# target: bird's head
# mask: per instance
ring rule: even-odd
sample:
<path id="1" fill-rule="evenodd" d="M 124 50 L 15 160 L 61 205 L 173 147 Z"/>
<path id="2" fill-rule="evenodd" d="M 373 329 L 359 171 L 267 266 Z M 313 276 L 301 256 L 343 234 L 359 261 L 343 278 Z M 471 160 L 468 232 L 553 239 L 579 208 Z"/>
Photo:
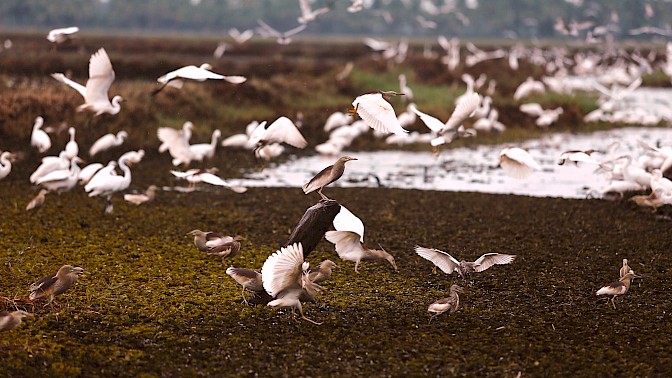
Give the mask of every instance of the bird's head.
<path id="1" fill-rule="evenodd" d="M 320 264 L 320 268 L 331 269 L 335 268 L 334 267 L 338 268 L 338 265 L 336 264 L 332 261 L 328 259 L 321 262 L 323 263 Z"/>
<path id="2" fill-rule="evenodd" d="M 204 232 L 197 229 L 191 231 L 186 235 L 197 236 L 201 236 L 205 234 Z"/>
<path id="3" fill-rule="evenodd" d="M 79 267 L 71 267 L 70 269 L 70 273 L 74 273 L 78 275 L 83 274 L 90 274 L 89 272 L 84 270 L 83 268 Z"/>
<path id="4" fill-rule="evenodd" d="M 381 93 L 383 97 L 383 98 L 388 99 L 393 96 L 403 95 L 405 94 L 393 91 L 382 91 L 382 90 L 378 92 Z"/>
<path id="5" fill-rule="evenodd" d="M 339 158 L 340 161 L 345 162 L 353 160 L 359 160 L 356 158 L 348 156 L 344 156 L 344 157 Z"/>
<path id="6" fill-rule="evenodd" d="M 28 317 L 33 318 L 34 316 L 34 314 L 30 313 L 27 312 L 22 310 L 17 310 L 19 311 L 15 311 L 19 314 L 20 319 L 23 320 Z"/>
<path id="7" fill-rule="evenodd" d="M 247 239 L 245 237 L 238 235 L 237 235 L 233 237 L 234 241 L 246 241 Z"/>
<path id="8" fill-rule="evenodd" d="M 463 290 L 463 288 L 455 284 L 454 284 L 450 287 L 450 291 L 453 292 L 462 292 Z"/>

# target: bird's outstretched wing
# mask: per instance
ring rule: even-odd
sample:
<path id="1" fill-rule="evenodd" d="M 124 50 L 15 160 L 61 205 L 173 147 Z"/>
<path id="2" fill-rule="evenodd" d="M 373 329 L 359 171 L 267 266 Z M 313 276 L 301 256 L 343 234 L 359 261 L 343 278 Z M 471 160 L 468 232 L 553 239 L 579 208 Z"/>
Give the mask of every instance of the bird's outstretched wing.
<path id="1" fill-rule="evenodd" d="M 398 120 L 392 105 L 384 99 L 381 93 L 369 93 L 358 96 L 352 104 L 358 114 L 366 123 L 370 127 L 377 131 L 384 133 L 391 133 L 403 135 L 409 132 L 402 128 Z"/>
<path id="2" fill-rule="evenodd" d="M 339 213 L 335 217 L 333 221 L 334 228 L 338 231 L 346 231 L 354 233 L 358 235 L 361 242 L 365 241 L 364 240 L 364 225 L 362 221 L 345 207 L 342 204 Z"/>
<path id="3" fill-rule="evenodd" d="M 456 105 L 455 109 L 446 123 L 442 131 L 446 131 L 454 129 L 461 125 L 464 121 L 472 115 L 480 105 L 482 98 L 478 93 L 473 92 L 473 93 L 463 96 L 460 100 Z"/>
<path id="4" fill-rule="evenodd" d="M 325 234 L 325 238 L 332 243 L 335 244 L 335 248 L 337 253 L 342 260 L 355 261 L 361 258 L 363 248 L 357 233 L 348 231 L 327 231 Z"/>
<path id="5" fill-rule="evenodd" d="M 459 261 L 446 252 L 437 249 L 421 247 L 416 245 L 415 250 L 418 255 L 432 262 L 446 274 L 451 274 L 459 265 Z"/>
<path id="6" fill-rule="evenodd" d="M 481 272 L 487 269 L 496 264 L 498 265 L 511 263 L 516 257 L 516 255 L 512 255 L 495 253 L 485 253 L 474 262 L 477 265 L 473 268 L 477 272 Z"/>
<path id="7" fill-rule="evenodd" d="M 297 148 L 305 148 L 308 144 L 308 143 L 296 126 L 290 119 L 284 116 L 281 116 L 267 127 L 266 131 L 262 137 L 262 141 L 273 142 L 286 143 Z"/>
<path id="8" fill-rule="evenodd" d="M 285 289 L 299 286 L 302 271 L 303 259 L 303 249 L 301 243 L 296 243 L 286 247 L 283 247 L 267 258 L 261 270 L 263 285 L 268 294 L 274 297 Z"/>
<path id="9" fill-rule="evenodd" d="M 86 85 L 86 92 L 85 99 L 86 103 L 90 103 L 109 102 L 108 91 L 115 78 L 115 74 L 113 70 L 111 62 L 104 48 L 101 48 L 91 56 L 89 64 L 89 78 Z"/>
<path id="10" fill-rule="evenodd" d="M 62 73 L 54 73 L 50 75 L 55 79 L 69 86 L 74 89 L 84 97 L 86 97 L 86 87 L 68 78 Z"/>
<path id="11" fill-rule="evenodd" d="M 540 170 L 541 168 L 537 162 L 530 156 L 528 152 L 520 148 L 505 148 L 500 154 L 500 164 L 502 168 L 509 176 L 520 179 L 527 178 L 535 169 Z"/>
<path id="12" fill-rule="evenodd" d="M 438 133 L 445 125 L 442 121 L 435 117 L 420 111 L 414 106 L 410 108 L 432 132 Z"/>

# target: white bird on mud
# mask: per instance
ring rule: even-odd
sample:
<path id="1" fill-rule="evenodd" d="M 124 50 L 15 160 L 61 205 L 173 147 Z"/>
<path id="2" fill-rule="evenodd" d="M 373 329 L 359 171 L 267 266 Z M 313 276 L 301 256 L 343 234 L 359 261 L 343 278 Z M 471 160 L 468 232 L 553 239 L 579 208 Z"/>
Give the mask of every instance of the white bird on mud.
<path id="1" fill-rule="evenodd" d="M 393 91 L 375 91 L 358 96 L 352 103 L 353 108 L 349 111 L 353 116 L 356 112 L 367 125 L 378 132 L 385 133 L 404 134 L 409 132 L 404 129 L 400 125 L 393 107 L 387 100 L 391 96 L 402 95 Z"/>
<path id="2" fill-rule="evenodd" d="M 130 167 L 127 165 L 130 163 L 130 159 L 126 156 L 122 156 L 118 161 L 118 165 L 123 173 L 123 177 L 115 174 L 101 175 L 99 179 L 94 180 L 98 174 L 84 187 L 90 198 L 96 196 L 106 199 L 106 203 L 105 213 L 111 213 L 113 210 L 113 205 L 111 199 L 113 194 L 127 189 L 130 185 L 132 177 Z"/>
<path id="3" fill-rule="evenodd" d="M 83 161 L 77 156 L 70 160 L 70 168 L 68 169 L 55 170 L 50 172 L 36 180 L 36 184 L 52 192 L 63 192 L 71 190 L 77 185 L 80 169 L 79 165 L 77 164 Z"/>
<path id="4" fill-rule="evenodd" d="M 519 179 L 524 179 L 531 175 L 534 170 L 541 170 L 541 167 L 526 150 L 516 147 L 506 147 L 500 153 L 499 164 L 508 176 Z"/>
<path id="5" fill-rule="evenodd" d="M 2 179 L 8 176 L 11 171 L 12 167 L 11 159 L 13 158 L 14 154 L 8 151 L 5 151 L 0 154 L 0 179 Z"/>
<path id="6" fill-rule="evenodd" d="M 64 150 L 60 152 L 59 156 L 47 156 L 42 158 L 40 166 L 32 173 L 29 179 L 31 183 L 35 184 L 40 177 L 42 177 L 50 172 L 58 170 L 67 169 L 70 165 L 70 160 L 67 156 L 67 152 Z"/>
<path id="7" fill-rule="evenodd" d="M 531 77 L 528 77 L 524 82 L 519 85 L 514 94 L 513 98 L 517 101 L 530 95 L 534 93 L 538 93 L 542 94 L 545 93 L 545 87 L 542 81 L 538 81 Z"/>
<path id="8" fill-rule="evenodd" d="M 89 65 L 89 78 L 85 86 L 71 80 L 61 73 L 55 73 L 50 75 L 57 80 L 68 85 L 76 90 L 84 97 L 85 103 L 77 107 L 78 111 L 87 110 L 94 112 L 96 116 L 104 113 L 108 113 L 113 115 L 118 114 L 121 108 L 120 103 L 124 99 L 120 96 L 114 96 L 110 102 L 108 96 L 108 91 L 115 78 L 115 74 L 108 56 L 105 50 L 102 48 L 95 53 L 91 57 Z"/>
<path id="9" fill-rule="evenodd" d="M 218 141 L 221 136 L 221 132 L 217 129 L 212 132 L 211 143 L 201 143 L 197 144 L 189 145 L 189 152 L 191 155 L 191 159 L 195 161 L 202 161 L 206 159 L 211 160 L 213 159 L 215 154 Z"/>
<path id="10" fill-rule="evenodd" d="M 387 260 L 397 271 L 397 266 L 394 257 L 385 251 L 370 249 L 364 244 L 364 226 L 363 222 L 346 208 L 341 205 L 341 209 L 334 219 L 333 224 L 336 231 L 328 231 L 324 234 L 326 239 L 335 245 L 336 251 L 340 258 L 346 261 L 350 261 L 355 262 L 355 272 L 358 272 L 358 268 L 360 261 L 373 260 Z"/>
<path id="11" fill-rule="evenodd" d="M 610 283 L 596 291 L 596 296 L 605 295 L 612 295 L 611 301 L 614 308 L 616 310 L 615 301 L 616 296 L 626 294 L 631 284 L 632 279 L 638 277 L 633 270 L 629 270 L 619 281 L 613 282 Z"/>
<path id="12" fill-rule="evenodd" d="M 240 84 L 246 81 L 248 78 L 241 76 L 226 76 L 212 72 L 212 65 L 205 63 L 198 67 L 192 65 L 186 66 L 170 72 L 158 78 L 157 81 L 162 85 L 151 93 L 155 95 L 162 90 L 166 86 L 170 86 L 176 88 L 182 88 L 183 84 L 183 79 L 187 79 L 202 82 L 208 80 L 224 80 L 233 84 Z"/>
<path id="13" fill-rule="evenodd" d="M 73 38 L 74 34 L 78 32 L 79 28 L 75 26 L 71 27 L 61 28 L 54 29 L 49 31 L 46 39 L 51 42 L 56 44 L 60 44 L 65 42 L 68 40 Z"/>
<path id="14" fill-rule="evenodd" d="M 68 130 L 70 137 L 69 141 L 66 144 L 65 148 L 66 154 L 68 159 L 72 159 L 79 154 L 79 149 L 78 144 L 75 139 L 75 134 L 76 132 L 74 127 L 70 127 Z"/>
<path id="15" fill-rule="evenodd" d="M 116 135 L 111 133 L 106 134 L 101 137 L 93 143 L 89 150 L 89 155 L 92 157 L 99 153 L 107 150 L 113 147 L 120 146 L 128 136 L 128 132 L 121 130 Z"/>
<path id="16" fill-rule="evenodd" d="M 306 317 L 303 312 L 301 300 L 313 300 L 317 293 L 321 290 L 320 286 L 310 280 L 309 271 L 309 264 L 304 260 L 302 243 L 296 243 L 285 247 L 283 247 L 268 257 L 264 263 L 261 272 L 262 283 L 264 288 L 269 295 L 275 299 L 269 302 L 267 306 L 280 307 L 291 307 L 294 315 L 294 309 L 298 309 L 302 319 L 317 325 L 323 324 L 314 321 Z"/>
<path id="17" fill-rule="evenodd" d="M 494 253 L 486 253 L 481 256 L 474 262 L 470 262 L 465 260 L 459 261 L 446 252 L 436 249 L 416 246 L 415 250 L 418 255 L 430 261 L 445 273 L 450 274 L 456 271 L 463 278 L 467 278 L 471 272 L 481 272 L 495 265 L 509 264 L 514 261 L 517 255 L 513 255 Z"/>
<path id="18" fill-rule="evenodd" d="M 274 143 L 285 143 L 297 148 L 304 149 L 308 144 L 308 143 L 292 120 L 284 116 L 281 116 L 268 126 L 267 125 L 266 121 L 259 124 L 252 133 L 250 137 L 250 144 L 259 147 L 265 146 Z"/>
<path id="19" fill-rule="evenodd" d="M 37 148 L 40 153 L 44 153 L 51 148 L 51 141 L 49 135 L 45 131 L 41 129 L 44 124 L 44 119 L 40 116 L 36 117 L 31 136 L 31 146 Z"/>
<path id="20" fill-rule="evenodd" d="M 537 103 L 528 103 L 520 105 L 519 110 L 524 113 L 537 118 L 535 122 L 536 125 L 543 128 L 546 128 L 557 121 L 560 115 L 564 112 L 562 107 L 558 107 L 554 109 L 543 109 L 541 105 Z"/>

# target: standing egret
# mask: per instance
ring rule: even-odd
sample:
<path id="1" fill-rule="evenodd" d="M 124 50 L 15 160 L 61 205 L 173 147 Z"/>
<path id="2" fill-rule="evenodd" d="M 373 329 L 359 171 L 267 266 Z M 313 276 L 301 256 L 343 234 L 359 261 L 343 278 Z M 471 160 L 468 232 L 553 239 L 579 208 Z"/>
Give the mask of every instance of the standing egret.
<path id="1" fill-rule="evenodd" d="M 189 151 L 191 155 L 191 159 L 195 161 L 202 161 L 206 159 L 211 160 L 213 159 L 215 154 L 218 141 L 221 136 L 221 132 L 217 129 L 212 132 L 211 143 L 206 143 L 194 144 L 189 146 Z"/>
<path id="2" fill-rule="evenodd" d="M 317 190 L 322 199 L 329 199 L 324 195 L 322 193 L 322 189 L 326 186 L 334 182 L 340 178 L 344 172 L 346 162 L 357 159 L 349 156 L 345 156 L 339 158 L 334 164 L 325 168 L 316 175 L 307 183 L 303 187 L 304 194 L 307 194 Z"/>
<path id="3" fill-rule="evenodd" d="M 65 150 L 60 152 L 59 156 L 47 156 L 42 158 L 42 162 L 34 172 L 30 175 L 29 181 L 34 184 L 38 181 L 37 180 L 50 172 L 57 170 L 67 169 L 70 165 L 70 160 L 67 156 L 67 152 Z"/>
<path id="4" fill-rule="evenodd" d="M 506 147 L 500 153 L 500 159 L 499 163 L 506 174 L 514 178 L 521 179 L 525 179 L 535 170 L 541 170 L 541 167 L 526 150 L 516 147 Z"/>
<path id="5" fill-rule="evenodd" d="M 96 140 L 89 150 L 89 155 L 92 157 L 100 152 L 105 151 L 111 148 L 116 146 L 120 146 L 128 136 L 128 132 L 121 130 L 116 135 L 109 133 Z"/>
<path id="6" fill-rule="evenodd" d="M 364 226 L 363 222 L 346 208 L 342 204 L 340 210 L 333 220 L 333 224 L 336 231 L 326 231 L 325 238 L 329 241 L 334 244 L 337 253 L 341 259 L 355 262 L 355 272 L 358 272 L 359 263 L 364 260 L 387 260 L 396 271 L 397 268 L 394 257 L 385 251 L 370 249 L 364 244 Z"/>
<path id="7" fill-rule="evenodd" d="M 51 146 L 51 141 L 49 135 L 45 131 L 41 129 L 44 123 L 43 117 L 39 116 L 36 117 L 31 136 L 31 146 L 37 148 L 40 153 L 46 152 Z"/>
<path id="8" fill-rule="evenodd" d="M 12 164 L 10 158 L 14 158 L 14 154 L 8 151 L 4 151 L 0 156 L 0 179 L 2 179 L 9 175 L 9 172 L 10 174 L 12 168 Z"/>
<path id="9" fill-rule="evenodd" d="M 70 127 L 68 130 L 70 137 L 69 141 L 67 142 L 65 147 L 66 155 L 68 159 L 72 159 L 79 154 L 79 149 L 78 144 L 75 139 L 75 135 L 76 131 L 74 127 Z"/>
<path id="10" fill-rule="evenodd" d="M 77 164 L 83 161 L 80 158 L 75 156 L 70 162 L 70 168 L 52 171 L 36 180 L 36 184 L 50 191 L 63 192 L 73 189 L 76 185 L 79 177 L 80 168 Z"/>
<path id="11" fill-rule="evenodd" d="M 304 315 L 301 302 L 301 299 L 308 300 L 313 300 L 316 295 L 320 290 L 320 286 L 310 280 L 308 268 L 309 264 L 304 261 L 302 244 L 298 243 L 280 249 L 267 258 L 263 265 L 261 272 L 263 286 L 267 293 L 276 299 L 269 302 L 267 306 L 280 307 L 291 307 L 294 315 L 294 309 L 298 309 L 302 319 L 317 325 L 323 324 L 309 319 Z"/>
<path id="12" fill-rule="evenodd" d="M 131 181 L 131 172 L 129 167 L 130 159 L 126 156 L 122 156 L 118 161 L 118 166 L 125 173 L 121 176 L 115 174 L 101 175 L 99 179 L 93 180 L 99 175 L 97 174 L 85 187 L 85 191 L 92 197 L 96 196 L 105 198 L 107 204 L 105 209 L 105 213 L 111 213 L 113 210 L 113 205 L 111 199 L 113 194 L 127 189 L 130 185 Z"/>
<path id="13" fill-rule="evenodd" d="M 391 96 L 404 95 L 393 91 L 380 91 L 366 93 L 356 97 L 352 104 L 353 108 L 349 112 L 354 115 L 356 113 L 365 121 L 368 126 L 377 131 L 383 133 L 392 133 L 402 135 L 409 131 L 403 129 L 400 125 L 395 112 L 392 106 L 387 100 Z"/>
<path id="14" fill-rule="evenodd" d="M 517 255 L 513 255 L 494 253 L 486 253 L 481 256 L 474 262 L 470 262 L 465 260 L 459 261 L 446 252 L 436 249 L 416 246 L 415 250 L 418 255 L 430 261 L 445 273 L 450 274 L 456 271 L 463 278 L 467 278 L 471 272 L 481 272 L 488 269 L 494 265 L 509 264 L 514 261 Z"/>
<path id="15" fill-rule="evenodd" d="M 151 93 L 155 95 L 167 86 L 170 86 L 176 88 L 180 88 L 184 85 L 182 79 L 188 79 L 201 82 L 209 79 L 214 80 L 224 80 L 233 84 L 240 84 L 246 81 L 247 78 L 240 76 L 226 76 L 215 73 L 211 71 L 212 67 L 209 63 L 205 63 L 198 67 L 192 65 L 186 66 L 170 72 L 158 78 L 157 81 L 162 85 Z"/>
<path id="16" fill-rule="evenodd" d="M 89 66 L 89 78 L 85 86 L 71 80 L 61 73 L 55 73 L 50 75 L 55 79 L 70 86 L 76 90 L 84 97 L 85 103 L 77 107 L 78 111 L 87 110 L 94 112 L 96 116 L 105 113 L 113 115 L 117 114 L 121 109 L 120 103 L 124 99 L 120 96 L 114 96 L 110 102 L 108 96 L 108 91 L 115 78 L 115 74 L 108 56 L 105 49 L 101 48 L 91 56 Z"/>

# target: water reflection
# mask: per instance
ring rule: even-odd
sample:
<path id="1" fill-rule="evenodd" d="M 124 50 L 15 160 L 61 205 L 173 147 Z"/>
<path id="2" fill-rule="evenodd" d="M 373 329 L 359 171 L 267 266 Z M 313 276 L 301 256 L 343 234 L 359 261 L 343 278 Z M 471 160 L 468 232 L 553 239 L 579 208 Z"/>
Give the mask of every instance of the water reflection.
<path id="1" fill-rule="evenodd" d="M 445 150 L 438 157 L 429 152 L 384 151 L 376 152 L 343 152 L 343 155 L 356 156 L 359 160 L 349 163 L 342 178 L 331 186 L 354 187 L 377 187 L 447 191 L 464 191 L 572 198 L 585 198 L 590 189 L 598 190 L 609 185 L 609 179 L 602 174 L 595 173 L 595 166 L 558 165 L 557 160 L 561 153 L 567 150 L 595 149 L 602 151 L 593 155 L 596 160 L 601 161 L 627 154 L 639 156 L 643 150 L 637 143 L 637 138 L 654 145 L 672 145 L 672 130 L 664 128 L 627 128 L 584 134 L 573 134 L 565 133 L 549 135 L 543 138 L 524 142 L 520 146 L 527 149 L 542 168 L 523 181 L 506 176 L 498 165 L 499 153 L 505 145 L 483 146 Z M 282 164 L 268 167 L 260 172 L 246 172 L 243 179 L 235 180 L 236 184 L 253 187 L 300 187 L 322 169 L 334 162 L 337 158 L 317 156 L 292 159 Z M 618 142 L 618 146 L 612 152 L 608 152 L 613 142 Z"/>

